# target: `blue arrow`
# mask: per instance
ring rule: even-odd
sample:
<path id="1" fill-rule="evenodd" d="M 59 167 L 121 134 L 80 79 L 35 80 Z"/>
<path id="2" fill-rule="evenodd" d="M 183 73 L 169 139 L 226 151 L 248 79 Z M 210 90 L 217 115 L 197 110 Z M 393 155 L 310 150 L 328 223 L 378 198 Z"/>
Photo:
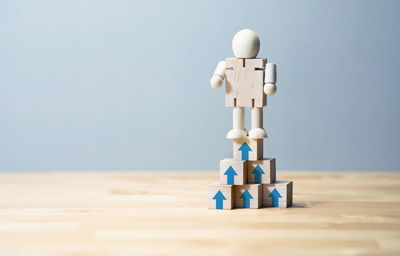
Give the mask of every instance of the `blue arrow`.
<path id="1" fill-rule="evenodd" d="M 274 188 L 272 192 L 267 196 L 270 197 L 271 197 L 272 201 L 272 207 L 279 207 L 279 198 L 283 198 L 282 197 L 278 191 Z"/>
<path id="2" fill-rule="evenodd" d="M 230 185 L 234 185 L 234 176 L 237 176 L 237 174 L 234 169 L 233 169 L 231 165 L 226 171 L 224 174 L 225 175 L 227 175 L 227 184 Z"/>
<path id="3" fill-rule="evenodd" d="M 226 199 L 220 190 L 218 190 L 218 191 L 213 198 L 215 201 L 216 199 L 216 209 L 223 209 L 223 200 L 227 200 Z"/>
<path id="4" fill-rule="evenodd" d="M 237 150 L 242 151 L 242 160 L 248 160 L 249 158 L 249 151 L 253 151 L 252 150 L 248 145 L 245 141 L 240 148 Z"/>
<path id="5" fill-rule="evenodd" d="M 241 198 L 243 199 L 243 208 L 250 208 L 250 199 L 253 199 L 252 195 L 249 193 L 247 189 L 245 189 L 245 190 L 240 197 Z"/>
<path id="6" fill-rule="evenodd" d="M 265 173 L 259 165 L 257 165 L 252 172 L 255 176 L 255 183 L 257 184 L 261 184 L 262 182 L 262 174 L 266 174 Z"/>

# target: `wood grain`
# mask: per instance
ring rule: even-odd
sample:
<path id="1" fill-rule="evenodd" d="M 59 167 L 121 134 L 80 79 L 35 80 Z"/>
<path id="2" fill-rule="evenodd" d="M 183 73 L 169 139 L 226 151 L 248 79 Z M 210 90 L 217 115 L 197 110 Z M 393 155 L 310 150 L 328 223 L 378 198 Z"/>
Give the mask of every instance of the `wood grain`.
<path id="1" fill-rule="evenodd" d="M 229 107 L 257 107 L 261 108 L 266 106 L 267 98 L 263 91 L 264 81 L 264 70 L 267 59 L 252 59 L 230 58 L 226 58 L 226 90 L 225 105 Z"/>
<path id="2" fill-rule="evenodd" d="M 251 184 L 255 184 L 255 174 L 252 172 L 259 166 L 264 173 L 261 177 L 261 184 L 270 184 L 275 182 L 276 178 L 276 159 L 274 158 L 262 158 L 264 159 L 256 160 L 251 160 L 247 161 L 247 173 L 248 177 L 247 182 Z"/>
<path id="3" fill-rule="evenodd" d="M 294 206 L 290 208 L 239 209 L 230 211 L 212 210 L 207 209 L 208 185 L 218 180 L 218 171 L 208 172 L 80 172 L 0 173 L 0 255 L 308 255 L 400 255 L 400 173 L 380 172 L 277 172 L 277 180 L 294 180 Z"/>
<path id="4" fill-rule="evenodd" d="M 219 180 L 220 184 L 228 184 L 228 175 L 225 175 L 225 172 L 230 168 L 232 168 L 236 174 L 234 177 L 234 183 L 231 185 L 242 185 L 247 183 L 248 173 L 247 175 L 248 166 L 247 168 L 248 163 L 247 161 L 237 160 L 229 158 L 220 161 L 220 171 Z"/>
<path id="5" fill-rule="evenodd" d="M 248 160 L 261 160 L 263 157 L 263 139 L 255 139 L 249 138 L 247 135 L 247 137 L 239 139 L 233 139 L 233 159 L 238 160 L 242 160 L 242 152 L 244 151 L 239 150 L 245 141 L 251 149 L 251 150 L 253 150 L 248 152 Z"/>

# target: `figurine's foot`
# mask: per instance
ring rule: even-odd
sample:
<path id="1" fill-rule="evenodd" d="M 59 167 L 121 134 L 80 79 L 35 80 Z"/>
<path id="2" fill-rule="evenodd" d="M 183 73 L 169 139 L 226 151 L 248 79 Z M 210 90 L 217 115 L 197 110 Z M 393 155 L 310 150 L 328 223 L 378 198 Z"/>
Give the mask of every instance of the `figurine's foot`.
<path id="1" fill-rule="evenodd" d="M 237 139 L 246 137 L 248 133 L 247 132 L 245 129 L 234 129 L 230 130 L 227 134 L 226 137 L 230 139 Z"/>
<path id="2" fill-rule="evenodd" d="M 249 131 L 249 137 L 255 139 L 259 139 L 266 138 L 268 137 L 266 131 L 262 128 L 254 128 Z"/>

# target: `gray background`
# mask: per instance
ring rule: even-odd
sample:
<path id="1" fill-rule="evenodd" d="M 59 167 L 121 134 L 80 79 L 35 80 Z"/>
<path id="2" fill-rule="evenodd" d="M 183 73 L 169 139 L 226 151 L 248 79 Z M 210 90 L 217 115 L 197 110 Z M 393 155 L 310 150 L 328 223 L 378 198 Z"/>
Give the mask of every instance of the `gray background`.
<path id="1" fill-rule="evenodd" d="M 231 142 L 224 136 L 231 127 L 231 109 L 224 106 L 224 89 L 214 90 L 209 85 L 209 80 L 218 61 L 232 56 L 231 39 L 238 30 L 248 28 L 255 30 L 261 38 L 260 56 L 278 64 L 278 93 L 268 99 L 269 104 L 264 112 L 265 126 L 270 138 L 265 143 L 266 155 L 277 157 L 278 169 L 301 170 L 307 169 L 328 170 L 400 170 L 400 118 L 399 88 L 400 38 L 400 1 L 42 1 L 0 1 L 0 171 L 37 170 L 196 170 L 217 169 L 220 159 L 231 156 Z"/>

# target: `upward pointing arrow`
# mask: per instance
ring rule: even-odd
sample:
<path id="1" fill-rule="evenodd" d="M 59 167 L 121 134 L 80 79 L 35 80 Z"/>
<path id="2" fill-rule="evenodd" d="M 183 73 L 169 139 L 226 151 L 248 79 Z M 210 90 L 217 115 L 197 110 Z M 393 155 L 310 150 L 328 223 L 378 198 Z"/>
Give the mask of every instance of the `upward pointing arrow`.
<path id="1" fill-rule="evenodd" d="M 226 171 L 224 174 L 225 175 L 227 175 L 227 184 L 230 185 L 234 185 L 234 176 L 237 176 L 237 174 L 234 169 L 233 169 L 231 165 Z"/>
<path id="2" fill-rule="evenodd" d="M 220 190 L 218 190 L 218 191 L 214 197 L 213 198 L 215 201 L 216 199 L 216 209 L 223 209 L 223 200 L 227 200 L 226 199 Z"/>
<path id="3" fill-rule="evenodd" d="M 242 160 L 248 160 L 249 158 L 249 151 L 253 151 L 252 150 L 246 142 L 244 142 L 240 148 L 237 150 L 242 151 Z"/>
<path id="4" fill-rule="evenodd" d="M 258 165 L 253 169 L 252 174 L 256 175 L 255 176 L 255 183 L 257 184 L 261 184 L 262 182 L 262 174 L 266 174 L 265 173 L 259 165 Z"/>
<path id="5" fill-rule="evenodd" d="M 253 199 L 252 195 L 249 193 L 247 189 L 245 189 L 245 190 L 240 197 L 241 198 L 243 199 L 243 208 L 250 208 L 250 199 Z"/>
<path id="6" fill-rule="evenodd" d="M 278 191 L 277 191 L 275 187 L 272 192 L 267 196 L 270 197 L 271 197 L 272 203 L 271 207 L 279 207 L 279 198 L 283 198 L 282 197 Z"/>

